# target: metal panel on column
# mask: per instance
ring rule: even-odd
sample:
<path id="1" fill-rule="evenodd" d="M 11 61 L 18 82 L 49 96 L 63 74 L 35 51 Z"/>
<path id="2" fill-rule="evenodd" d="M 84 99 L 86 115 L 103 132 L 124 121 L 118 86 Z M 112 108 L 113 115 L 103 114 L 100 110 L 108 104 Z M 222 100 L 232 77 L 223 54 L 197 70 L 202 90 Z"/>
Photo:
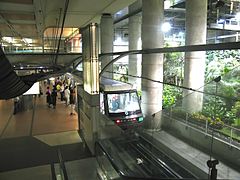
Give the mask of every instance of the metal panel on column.
<path id="1" fill-rule="evenodd" d="M 98 94 L 99 92 L 99 77 L 98 58 L 98 28 L 97 24 L 91 24 L 84 29 L 83 30 L 83 51 L 84 71 L 84 90 L 88 92 L 90 94 Z"/>
<path id="2" fill-rule="evenodd" d="M 94 154 L 94 148 L 95 142 L 98 137 L 98 126 L 99 104 L 99 75 L 98 52 L 98 28 L 97 24 L 91 24 L 80 30 L 82 31 L 83 43 L 83 60 L 84 64 L 83 69 L 83 87 L 79 87 L 79 94 L 81 101 L 82 106 L 80 108 L 80 132 L 90 151 Z"/>

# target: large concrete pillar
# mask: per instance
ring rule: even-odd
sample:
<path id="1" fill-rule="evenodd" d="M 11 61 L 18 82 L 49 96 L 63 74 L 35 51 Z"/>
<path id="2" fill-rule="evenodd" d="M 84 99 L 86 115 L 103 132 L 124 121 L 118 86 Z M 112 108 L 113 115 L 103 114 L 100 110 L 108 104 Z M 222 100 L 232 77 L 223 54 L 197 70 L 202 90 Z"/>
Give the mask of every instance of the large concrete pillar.
<path id="1" fill-rule="evenodd" d="M 207 21 L 207 0 L 186 0 L 186 41 L 185 45 L 191 45 L 204 44 L 206 43 Z M 194 89 L 203 90 L 204 83 L 205 63 L 205 52 L 185 52 L 184 74 L 184 78 L 183 85 L 190 88 Z M 193 92 L 188 90 L 184 90 L 183 108 L 190 112 L 194 112 L 201 111 L 202 107 L 203 97 L 202 93 Z"/>
<path id="2" fill-rule="evenodd" d="M 103 14 L 101 18 L 100 25 L 100 29 L 101 43 L 101 53 L 108 53 L 113 52 L 113 40 L 114 34 L 113 19 L 111 15 L 112 14 Z M 102 69 L 112 60 L 112 56 L 104 56 L 100 58 L 101 62 L 101 69 Z M 103 76 L 111 78 L 113 77 L 113 75 L 112 73 L 104 72 Z M 114 72 L 113 71 L 113 65 L 112 65 L 108 67 L 106 71 Z"/>
<path id="3" fill-rule="evenodd" d="M 164 20 L 164 0 L 143 0 L 142 3 L 142 49 L 153 48 L 162 48 L 164 43 L 163 38 L 163 33 L 161 30 L 161 26 Z M 145 116 L 145 127 L 148 129 L 158 129 L 161 124 L 161 120 L 158 118 L 153 118 L 153 114 L 160 111 L 162 108 L 162 93 L 163 85 L 149 80 L 142 79 L 142 106 L 143 112 Z M 159 81 L 163 81 L 163 54 L 143 54 L 142 59 L 142 76 L 151 79 Z"/>
<path id="4" fill-rule="evenodd" d="M 137 50 L 141 49 L 140 43 L 138 42 L 141 42 L 141 18 L 140 14 L 136 14 L 138 15 L 131 16 L 129 19 L 129 22 L 128 27 L 129 25 L 128 31 L 129 37 L 128 42 L 129 40 L 129 50 Z M 130 55 L 129 58 L 128 68 L 128 72 L 130 75 L 137 76 L 141 76 L 141 55 Z M 130 14 L 135 11 L 142 7 L 142 1 L 140 0 L 136 1 L 136 2 L 129 6 L 129 14 Z M 141 80 L 140 78 L 136 78 L 129 76 L 128 80 L 130 84 L 136 85 L 136 88 L 140 90 L 141 88 Z"/>

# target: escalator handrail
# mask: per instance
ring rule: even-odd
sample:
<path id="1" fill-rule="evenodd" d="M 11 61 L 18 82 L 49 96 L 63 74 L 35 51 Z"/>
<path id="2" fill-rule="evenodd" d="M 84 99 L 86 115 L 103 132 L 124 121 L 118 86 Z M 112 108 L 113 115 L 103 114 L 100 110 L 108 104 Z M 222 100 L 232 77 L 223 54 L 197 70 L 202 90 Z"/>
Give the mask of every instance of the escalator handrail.
<path id="1" fill-rule="evenodd" d="M 140 145 L 138 146 L 148 154 L 152 161 L 156 162 L 157 165 L 164 168 L 165 170 L 173 176 L 175 176 L 177 178 L 182 178 L 181 176 L 166 164 L 162 163 L 164 162 L 155 156 L 156 155 L 151 154 L 151 152 L 148 152 L 150 151 L 143 146 L 144 145 Z"/>
<path id="2" fill-rule="evenodd" d="M 132 180 L 130 179 L 135 180 L 135 179 L 140 180 L 161 180 L 159 179 L 164 180 L 177 180 L 174 178 L 175 179 L 169 178 L 164 178 L 148 177 L 150 178 L 146 177 L 131 177 L 124 174 L 122 173 L 124 172 L 120 171 L 118 167 L 113 160 L 113 158 L 111 156 L 98 141 L 95 144 L 95 153 L 96 151 L 97 146 L 100 147 L 100 148 L 105 154 L 107 158 L 111 164 L 112 166 L 121 178 L 123 179 Z"/>
<path id="3" fill-rule="evenodd" d="M 153 143 L 152 142 L 147 140 L 147 137 L 143 136 L 143 134 L 141 133 L 137 132 L 140 134 L 141 134 L 141 138 L 148 142 L 150 145 L 151 143 L 151 146 L 155 148 L 155 149 L 159 149 L 155 146 L 157 145 L 153 145 L 155 144 Z M 186 169 L 184 167 L 185 172 L 186 171 L 190 174 L 194 176 L 193 174 Z M 186 178 L 184 179 L 188 179 L 190 178 Z M 176 161 L 175 162 L 178 164 Z M 172 158 L 172 160 L 173 160 L 173 159 Z"/>

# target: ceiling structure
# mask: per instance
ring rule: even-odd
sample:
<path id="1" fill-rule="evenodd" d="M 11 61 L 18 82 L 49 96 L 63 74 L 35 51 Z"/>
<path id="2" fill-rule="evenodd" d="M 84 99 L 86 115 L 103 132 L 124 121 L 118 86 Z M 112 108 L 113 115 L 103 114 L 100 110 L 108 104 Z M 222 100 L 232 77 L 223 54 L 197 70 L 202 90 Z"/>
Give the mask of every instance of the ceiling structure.
<path id="1" fill-rule="evenodd" d="M 69 72 L 69 67 L 73 65 L 76 67 L 81 60 L 80 54 L 62 55 L 58 52 L 57 44 L 67 44 L 69 40 L 74 37 L 81 38 L 79 29 L 93 22 L 99 23 L 102 13 L 109 13 L 115 15 L 115 28 L 120 28 L 122 32 L 128 35 L 127 18 L 130 16 L 126 7 L 137 0 L 0 0 L 0 42 L 6 52 L 14 52 L 13 48 L 17 49 L 18 54 L 22 50 L 32 52 L 44 52 L 44 54 L 39 54 L 17 55 L 11 54 L 6 57 L 0 48 L 1 61 L 0 72 L 0 86 L 5 88 L 0 91 L 0 99 L 5 99 L 14 97 L 29 89 L 33 83 L 41 78 L 49 76 L 49 73 L 44 73 L 41 71 L 37 74 L 27 75 L 20 77 L 14 72 L 13 65 L 19 69 L 26 68 L 33 69 L 41 64 L 44 69 L 51 69 L 50 75 Z M 238 18 L 236 13 L 240 12 L 239 0 L 208 0 L 208 28 L 220 29 L 220 35 L 226 36 L 225 32 L 235 33 L 240 30 L 240 16 Z M 176 0 L 176 4 L 166 9 L 164 13 L 166 21 L 169 21 L 173 26 L 172 33 L 177 33 L 173 29 L 185 29 L 185 0 Z M 58 55 L 58 64 L 53 62 Z M 141 7 L 136 13 L 141 14 Z M 121 18 L 125 20 L 116 23 Z M 215 28 L 210 24 L 215 23 Z M 226 29 L 228 24 L 230 29 Z M 10 58 L 10 64 L 9 62 L 7 58 Z M 239 29 L 235 29 L 237 26 Z M 119 12 L 121 10 L 124 12 Z"/>
<path id="2" fill-rule="evenodd" d="M 61 36 L 61 39 L 67 41 L 77 34 L 79 34 L 79 28 L 83 27 L 92 22 L 100 23 L 100 16 L 104 13 L 109 13 L 114 15 L 115 20 L 121 18 L 121 14 L 125 16 L 128 12 L 126 7 L 127 7 L 137 0 L 0 0 L 0 38 L 2 46 L 6 46 L 5 51 L 14 51 L 9 47 L 19 47 L 18 50 L 23 48 L 31 50 L 35 50 L 35 52 L 42 52 L 43 46 L 46 52 L 54 52 L 53 49 L 56 50 L 58 38 Z M 215 23 L 219 20 L 234 19 L 235 15 L 240 9 L 239 4 L 239 0 L 208 0 L 209 5 L 208 6 L 209 14 L 208 18 L 212 24 L 210 27 L 216 29 L 227 28 L 229 25 L 223 26 Z M 170 21 L 174 28 L 179 28 L 184 29 L 185 17 L 185 0 L 175 0 L 175 4 L 167 9 L 165 9 L 165 20 Z M 127 29 L 127 18 L 125 21 L 119 22 L 114 26 L 118 28 Z M 67 7 L 66 17 L 64 20 L 64 12 L 66 5 Z M 61 34 L 61 29 L 63 22 L 64 24 L 63 33 Z M 123 10 L 120 14 L 115 14 L 121 10 Z M 230 28 L 236 28 L 236 26 L 230 26 Z M 240 30 L 240 29 L 233 29 L 235 30 Z"/>
<path id="3" fill-rule="evenodd" d="M 113 14 L 134 2 L 135 0 L 62 0 L 0 0 L 0 39 L 2 36 L 2 44 L 5 44 L 9 46 L 13 45 L 19 47 L 31 47 L 42 48 L 43 46 L 51 46 L 55 43 L 51 42 L 57 39 L 60 35 L 64 14 L 65 7 L 68 6 L 67 10 L 62 37 L 64 40 L 81 27 L 83 27 L 92 22 L 99 23 L 100 18 L 103 13 L 109 13 Z M 10 38 L 14 37 L 14 39 Z"/>
<path id="4" fill-rule="evenodd" d="M 216 43 L 225 42 L 238 41 L 239 37 L 238 36 L 240 29 L 240 0 L 208 0 L 208 9 L 207 24 L 208 32 L 207 43 Z M 165 22 L 169 22 L 171 26 L 171 30 L 165 33 L 165 41 L 174 39 L 175 41 L 179 41 L 182 46 L 185 42 L 184 34 L 185 30 L 185 11 L 186 13 L 185 4 L 185 0 L 174 0 L 174 4 L 172 0 L 165 0 L 164 14 Z M 115 15 L 117 24 L 114 25 L 116 29 L 123 33 L 122 38 L 126 34 L 128 34 L 128 18 L 123 17 L 129 17 L 128 11 L 126 7 L 123 11 L 125 15 L 119 17 L 118 13 Z M 137 14 L 141 17 L 141 7 L 136 10 Z M 119 21 L 119 19 L 123 21 Z"/>

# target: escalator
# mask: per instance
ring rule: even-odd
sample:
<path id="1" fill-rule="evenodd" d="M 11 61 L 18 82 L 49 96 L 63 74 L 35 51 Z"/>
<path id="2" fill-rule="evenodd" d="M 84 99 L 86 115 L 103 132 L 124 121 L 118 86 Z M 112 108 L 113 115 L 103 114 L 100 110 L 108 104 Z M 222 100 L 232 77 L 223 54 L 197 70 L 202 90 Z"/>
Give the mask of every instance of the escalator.
<path id="1" fill-rule="evenodd" d="M 196 179 L 196 177 L 185 169 L 179 164 L 167 156 L 152 144 L 141 137 L 137 137 L 133 139 L 121 138 L 117 138 L 102 140 L 96 143 L 96 157 L 98 162 L 99 168 L 99 174 L 103 174 L 101 179 Z"/>

